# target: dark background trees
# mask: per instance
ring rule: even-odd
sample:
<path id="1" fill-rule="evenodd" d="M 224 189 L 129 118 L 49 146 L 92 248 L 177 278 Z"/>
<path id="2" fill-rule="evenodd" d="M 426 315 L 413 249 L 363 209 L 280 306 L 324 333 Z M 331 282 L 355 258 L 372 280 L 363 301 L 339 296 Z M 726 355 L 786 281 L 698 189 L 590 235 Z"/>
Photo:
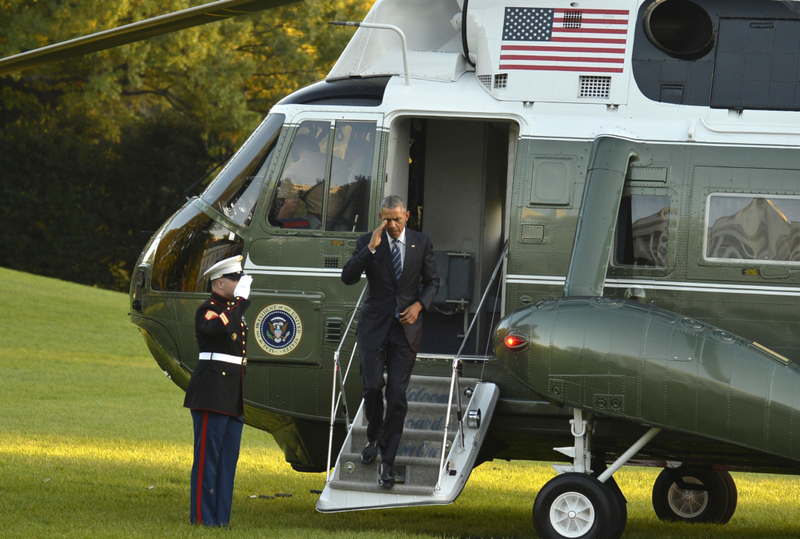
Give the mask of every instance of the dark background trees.
<path id="1" fill-rule="evenodd" d="M 191 29 L 0 78 L 0 208 L 5 226 L 0 266 L 111 289 L 126 290 L 136 258 L 152 233 L 184 202 L 183 192 L 236 149 L 282 96 L 324 77 L 353 33 L 327 24 L 331 20 L 362 20 L 374 0 L 312 0 L 306 2 Z M 204 3 L 184 0 L 84 0 L 74 3 L 51 0 L 0 0 L 0 57 Z"/>

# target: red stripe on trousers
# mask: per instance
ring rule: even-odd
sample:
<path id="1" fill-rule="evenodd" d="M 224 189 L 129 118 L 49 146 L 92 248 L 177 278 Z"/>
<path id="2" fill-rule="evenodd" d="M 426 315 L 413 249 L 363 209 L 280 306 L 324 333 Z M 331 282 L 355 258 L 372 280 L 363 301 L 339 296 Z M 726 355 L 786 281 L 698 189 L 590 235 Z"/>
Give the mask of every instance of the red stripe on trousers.
<path id="1" fill-rule="evenodd" d="M 203 419 L 203 424 L 201 434 L 201 440 L 200 457 L 197 482 L 197 520 L 198 524 L 202 524 L 202 506 L 203 474 L 205 450 L 207 431 L 207 426 L 208 412 L 204 410 Z"/>

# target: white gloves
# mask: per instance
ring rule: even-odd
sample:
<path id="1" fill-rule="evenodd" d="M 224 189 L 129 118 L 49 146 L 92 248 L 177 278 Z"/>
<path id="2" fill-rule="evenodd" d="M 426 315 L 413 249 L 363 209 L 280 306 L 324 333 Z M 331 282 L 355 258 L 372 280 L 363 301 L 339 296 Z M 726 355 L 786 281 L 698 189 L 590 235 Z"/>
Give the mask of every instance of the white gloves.
<path id="1" fill-rule="evenodd" d="M 237 285 L 234 290 L 234 297 L 240 297 L 247 300 L 250 294 L 251 285 L 253 281 L 253 277 L 250 275 L 243 275 L 239 280 Z"/>

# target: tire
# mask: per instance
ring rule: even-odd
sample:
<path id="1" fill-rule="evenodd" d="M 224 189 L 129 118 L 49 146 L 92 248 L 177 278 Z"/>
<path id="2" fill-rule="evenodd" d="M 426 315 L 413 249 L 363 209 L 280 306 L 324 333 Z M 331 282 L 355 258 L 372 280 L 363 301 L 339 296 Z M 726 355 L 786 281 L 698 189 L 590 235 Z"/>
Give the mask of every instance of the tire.
<path id="1" fill-rule="evenodd" d="M 612 508 L 613 513 L 617 515 L 618 526 L 617 529 L 611 531 L 611 537 L 620 537 L 624 531 L 627 521 L 627 500 L 612 475 L 605 483 L 606 488 L 612 493 L 612 502 L 616 502 L 616 506 Z M 607 468 L 605 464 L 602 460 L 593 460 L 592 467 L 593 472 L 592 477 L 599 477 Z"/>
<path id="2" fill-rule="evenodd" d="M 620 497 L 610 488 L 589 475 L 578 473 L 566 473 L 551 479 L 538 493 L 533 508 L 533 519 L 534 527 L 540 539 L 619 539 L 624 529 L 626 516 L 621 514 Z"/>
<path id="3" fill-rule="evenodd" d="M 727 523 L 735 510 L 737 497 L 735 485 L 727 472 L 697 469 L 693 470 L 680 468 L 672 471 L 663 470 L 654 483 L 652 498 L 653 507 L 658 518 L 664 521 L 695 523 Z M 681 477 L 684 483 L 701 485 L 702 489 L 680 489 L 676 483 L 676 477 Z"/>
<path id="4" fill-rule="evenodd" d="M 726 483 L 728 490 L 729 497 L 728 506 L 718 523 L 721 524 L 725 524 L 729 522 L 735 512 L 738 501 L 738 493 L 737 488 L 733 479 L 729 472 L 725 471 L 718 472 Z"/>
<path id="5" fill-rule="evenodd" d="M 616 483 L 613 477 L 606 481 L 605 485 L 611 494 L 612 502 L 612 514 L 616 515 L 615 519 L 617 524 L 616 528 L 610 531 L 610 537 L 621 537 L 625 529 L 627 521 L 627 500 L 619 487 Z"/>

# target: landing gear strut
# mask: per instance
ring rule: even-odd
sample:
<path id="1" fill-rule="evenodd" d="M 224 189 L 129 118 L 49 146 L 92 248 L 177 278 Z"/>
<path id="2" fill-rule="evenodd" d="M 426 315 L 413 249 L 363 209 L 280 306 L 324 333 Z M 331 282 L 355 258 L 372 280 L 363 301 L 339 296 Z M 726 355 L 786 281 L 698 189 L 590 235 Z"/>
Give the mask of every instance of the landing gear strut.
<path id="1" fill-rule="evenodd" d="M 555 449 L 573 459 L 573 466 L 556 466 L 559 475 L 548 482 L 539 492 L 533 505 L 533 520 L 535 529 L 540 539 L 619 539 L 625 528 L 627 517 L 626 500 L 613 479 L 613 474 L 657 434 L 661 429 L 652 428 L 606 470 L 604 462 L 592 458 L 591 429 L 591 417 L 585 419 L 582 410 L 574 409 L 574 418 L 571 422 L 575 446 Z"/>

